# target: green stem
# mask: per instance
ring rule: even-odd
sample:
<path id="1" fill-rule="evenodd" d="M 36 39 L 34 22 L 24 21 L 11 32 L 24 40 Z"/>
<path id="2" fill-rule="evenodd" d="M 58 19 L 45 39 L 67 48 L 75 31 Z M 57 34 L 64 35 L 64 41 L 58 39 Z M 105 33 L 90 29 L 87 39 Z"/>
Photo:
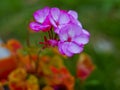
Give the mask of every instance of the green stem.
<path id="1" fill-rule="evenodd" d="M 86 81 L 84 81 L 79 78 L 75 76 L 75 90 L 85 90 L 85 85 L 84 87 L 85 82 Z"/>
<path id="2" fill-rule="evenodd" d="M 49 39 L 53 38 L 52 37 L 50 31 L 48 31 Z"/>
<path id="3" fill-rule="evenodd" d="M 28 29 L 27 32 L 27 38 L 26 42 L 28 47 L 30 47 L 30 33 Z"/>
<path id="4" fill-rule="evenodd" d="M 81 89 L 79 90 L 85 90 L 85 89 L 84 85 L 85 81 L 81 80 L 80 79 Z"/>
<path id="5" fill-rule="evenodd" d="M 39 54 L 41 53 L 43 49 L 40 49 L 37 54 L 37 60 L 35 64 L 36 68 L 36 70 L 35 68 L 36 74 L 37 74 L 39 66 L 40 58 Z"/>
<path id="6" fill-rule="evenodd" d="M 52 29 L 50 30 L 52 39 L 53 39 L 53 30 Z"/>

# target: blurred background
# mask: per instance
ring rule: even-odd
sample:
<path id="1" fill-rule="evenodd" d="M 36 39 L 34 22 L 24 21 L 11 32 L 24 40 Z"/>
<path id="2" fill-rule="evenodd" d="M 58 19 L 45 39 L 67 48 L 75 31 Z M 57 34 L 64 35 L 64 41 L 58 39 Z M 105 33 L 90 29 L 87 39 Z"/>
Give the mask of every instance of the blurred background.
<path id="1" fill-rule="evenodd" d="M 32 15 L 35 10 L 43 8 L 44 6 L 57 7 L 68 10 L 72 9 L 77 11 L 79 15 L 79 19 L 83 25 L 83 27 L 91 33 L 91 36 L 90 43 L 85 46 L 85 48 L 84 52 L 88 53 L 91 56 L 96 67 L 95 71 L 92 74 L 87 80 L 85 84 L 85 86 L 86 90 L 120 90 L 120 29 L 120 0 L 1 0 L 0 3 L 0 40 L 1 38 L 4 42 L 5 41 L 11 38 L 15 38 L 17 39 L 24 44 L 27 36 L 26 35 L 26 30 L 28 29 L 28 25 L 31 19 L 33 18 Z M 75 65 L 73 65 L 74 61 L 75 60 L 73 60 L 67 61 L 68 65 L 67 65 L 69 70 L 74 74 L 75 70 L 71 69 L 75 67 Z M 40 38 L 38 37 L 40 36 L 33 35 L 31 39 L 33 41 Z"/>

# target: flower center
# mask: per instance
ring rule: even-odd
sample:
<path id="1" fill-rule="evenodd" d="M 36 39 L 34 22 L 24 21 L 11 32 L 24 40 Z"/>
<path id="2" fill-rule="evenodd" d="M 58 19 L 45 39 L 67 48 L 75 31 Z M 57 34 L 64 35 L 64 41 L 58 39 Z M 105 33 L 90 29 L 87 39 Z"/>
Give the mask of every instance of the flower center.
<path id="1" fill-rule="evenodd" d="M 68 37 L 67 41 L 70 42 L 71 42 L 72 38 L 70 37 Z"/>
<path id="2" fill-rule="evenodd" d="M 56 22 L 56 25 L 59 26 L 59 22 Z"/>

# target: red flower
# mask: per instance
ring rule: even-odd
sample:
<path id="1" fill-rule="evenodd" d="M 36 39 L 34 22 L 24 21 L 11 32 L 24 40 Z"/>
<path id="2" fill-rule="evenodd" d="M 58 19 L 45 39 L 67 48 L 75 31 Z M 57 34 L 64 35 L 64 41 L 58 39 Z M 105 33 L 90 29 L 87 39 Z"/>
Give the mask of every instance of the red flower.
<path id="1" fill-rule="evenodd" d="M 68 90 L 72 90 L 74 86 L 74 78 L 70 73 L 65 67 L 63 67 L 59 69 L 55 68 L 57 67 L 52 66 L 51 69 L 51 70 L 53 74 L 53 80 L 52 78 L 53 85 L 61 85 L 61 84 L 65 86 L 67 89 Z"/>
<path id="2" fill-rule="evenodd" d="M 90 58 L 87 54 L 81 54 L 77 65 L 77 77 L 81 79 L 81 80 L 85 80 L 91 73 L 95 68 L 94 64 L 93 64 L 91 59 Z"/>

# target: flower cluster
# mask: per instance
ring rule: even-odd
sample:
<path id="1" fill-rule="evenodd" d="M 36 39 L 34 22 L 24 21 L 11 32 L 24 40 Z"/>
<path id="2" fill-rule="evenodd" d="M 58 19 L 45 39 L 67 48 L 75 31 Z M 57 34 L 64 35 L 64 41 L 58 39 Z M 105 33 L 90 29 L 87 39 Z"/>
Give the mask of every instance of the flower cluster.
<path id="1" fill-rule="evenodd" d="M 74 90 L 76 83 L 75 83 L 77 79 L 84 81 L 87 79 L 95 68 L 94 64 L 93 64 L 91 59 L 90 59 L 89 55 L 83 53 L 79 56 L 76 68 L 75 76 L 72 75 L 70 71 L 65 65 L 63 61 L 64 58 L 64 60 L 69 59 L 65 56 L 62 56 L 59 52 L 57 48 L 52 48 L 44 49 L 48 52 L 41 53 L 41 55 L 40 56 L 37 52 L 38 48 L 36 46 L 35 48 L 31 47 L 30 48 L 28 52 L 28 48 L 24 48 L 20 42 L 16 40 L 12 39 L 10 39 L 5 43 L 1 43 L 0 46 L 0 54 L 4 56 L 4 58 L 2 57 L 0 57 L 0 90 L 42 90 Z"/>
<path id="2" fill-rule="evenodd" d="M 45 42 L 40 42 L 40 44 L 44 44 L 45 45 L 44 48 L 48 46 L 57 46 L 61 54 L 69 56 L 73 56 L 75 54 L 82 52 L 83 50 L 84 45 L 88 43 L 89 42 L 89 38 L 90 36 L 89 32 L 84 29 L 83 28 L 81 24 L 78 20 L 78 15 L 76 11 L 70 10 L 68 11 L 64 10 L 60 10 L 60 9 L 55 7 L 53 8 L 46 7 L 40 10 L 38 10 L 33 14 L 34 18 L 34 21 L 30 23 L 30 28 L 35 31 L 37 32 L 39 31 L 48 32 L 49 34 L 49 38 L 48 40 L 45 36 L 44 38 Z M 54 34 L 56 35 L 53 35 Z"/>

